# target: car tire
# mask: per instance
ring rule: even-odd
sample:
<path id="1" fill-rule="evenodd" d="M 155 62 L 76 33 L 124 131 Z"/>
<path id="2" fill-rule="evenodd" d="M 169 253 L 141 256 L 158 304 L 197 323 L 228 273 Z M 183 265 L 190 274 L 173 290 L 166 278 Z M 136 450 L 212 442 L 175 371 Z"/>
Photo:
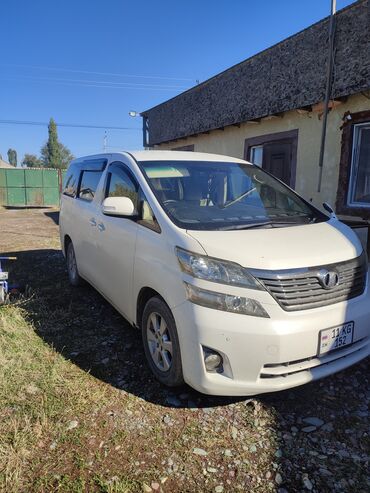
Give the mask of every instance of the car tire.
<path id="1" fill-rule="evenodd" d="M 4 286 L 2 285 L 0 285 L 0 305 L 5 303 L 6 299 L 6 295 Z"/>
<path id="2" fill-rule="evenodd" d="M 74 244 L 70 241 L 68 244 L 66 252 L 66 259 L 69 282 L 71 285 L 76 287 L 80 285 L 81 285 L 82 281 L 78 271 L 77 262 L 75 253 L 73 245 Z"/>
<path id="3" fill-rule="evenodd" d="M 153 297 L 146 303 L 143 314 L 141 323 L 142 337 L 146 358 L 150 368 L 157 379 L 163 384 L 170 387 L 176 387 L 184 384 L 181 359 L 181 353 L 175 321 L 171 311 L 165 302 L 159 297 Z"/>

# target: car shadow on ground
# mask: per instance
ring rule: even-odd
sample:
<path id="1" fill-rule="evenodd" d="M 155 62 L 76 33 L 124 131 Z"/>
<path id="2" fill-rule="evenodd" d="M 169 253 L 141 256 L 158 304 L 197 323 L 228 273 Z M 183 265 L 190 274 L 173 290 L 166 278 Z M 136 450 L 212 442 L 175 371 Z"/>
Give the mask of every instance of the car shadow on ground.
<path id="1" fill-rule="evenodd" d="M 64 357 L 95 377 L 115 387 L 138 396 L 153 403 L 171 407 L 212 407 L 239 401 L 244 399 L 205 396 L 191 389 L 187 386 L 174 390 L 169 389 L 160 384 L 152 375 L 146 363 L 140 331 L 134 328 L 91 286 L 84 282 L 82 286 L 75 288 L 69 285 L 63 256 L 60 250 L 45 249 L 11 253 L 19 258 L 10 268 L 9 277 L 25 291 L 30 298 L 24 305 L 35 327 L 37 334 Z"/>
<path id="2" fill-rule="evenodd" d="M 50 211 L 44 212 L 45 216 L 53 220 L 56 225 L 59 225 L 59 211 L 57 211 L 53 210 L 55 211 Z"/>

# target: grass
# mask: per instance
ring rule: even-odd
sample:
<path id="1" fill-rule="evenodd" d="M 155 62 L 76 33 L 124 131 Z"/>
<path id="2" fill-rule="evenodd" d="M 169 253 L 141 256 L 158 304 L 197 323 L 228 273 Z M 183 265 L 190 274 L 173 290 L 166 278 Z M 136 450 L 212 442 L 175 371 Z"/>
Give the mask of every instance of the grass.
<path id="1" fill-rule="evenodd" d="M 40 468 L 43 456 L 51 450 L 56 442 L 61 446 L 80 447 L 85 438 L 85 427 L 81 423 L 92 409 L 98 414 L 107 404 L 107 389 L 99 381 L 91 385 L 90 376 L 73 365 L 40 339 L 35 333 L 32 326 L 26 319 L 24 310 L 20 307 L 8 305 L 0 308 L 0 472 L 0 488 L 7 492 L 21 491 L 27 482 L 24 472 L 29 466 Z M 81 484 L 82 478 L 70 479 L 64 476 L 59 481 L 58 491 L 79 491 L 77 486 Z M 80 423 L 75 429 L 68 430 L 68 423 L 77 419 Z M 83 467 L 83 461 L 79 464 L 75 464 L 73 468 L 79 470 Z M 108 487 L 98 486 L 103 491 L 110 491 Z M 39 482 L 36 487 L 44 490 Z"/>
<path id="2" fill-rule="evenodd" d="M 38 319 L 57 328 L 68 316 L 68 307 L 64 313 L 49 308 L 44 301 L 30 298 L 19 305 L 7 305 L 0 307 L 0 490 L 9 493 L 25 491 L 46 492 L 74 492 L 126 493 L 147 490 L 154 481 L 167 491 L 212 491 L 217 483 L 228 478 L 225 474 L 233 460 L 222 453 L 225 448 L 234 448 L 240 459 L 240 472 L 247 475 L 255 472 L 256 464 L 249 457 L 249 449 L 232 440 L 230 423 L 225 419 L 213 430 L 214 417 L 210 417 L 185 409 L 165 409 L 119 390 L 95 378 L 72 363 L 39 337 L 31 318 L 35 305 L 39 307 Z M 167 459 L 172 457 L 177 462 L 176 478 L 168 480 Z M 195 447 L 205 447 L 210 454 L 206 459 L 191 453 Z M 259 455 L 259 461 L 267 466 L 271 458 L 268 449 Z M 207 466 L 217 465 L 220 472 L 219 478 L 204 471 Z M 163 423 L 163 415 L 170 415 L 174 425 L 168 426 Z M 256 491 L 270 491 L 271 487 L 256 485 Z M 247 434 L 249 440 L 257 439 L 252 427 Z"/>

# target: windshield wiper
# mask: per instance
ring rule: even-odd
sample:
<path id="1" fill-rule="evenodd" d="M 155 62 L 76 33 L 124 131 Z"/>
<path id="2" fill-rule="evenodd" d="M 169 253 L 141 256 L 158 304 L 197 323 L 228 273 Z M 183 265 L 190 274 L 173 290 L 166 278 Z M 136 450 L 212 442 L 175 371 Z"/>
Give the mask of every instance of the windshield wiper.
<path id="1" fill-rule="evenodd" d="M 231 225 L 218 228 L 218 230 L 224 231 L 231 230 L 238 230 L 251 229 L 266 226 L 272 226 L 272 222 L 270 221 L 265 221 L 267 222 L 252 223 L 236 225 Z"/>
<path id="2" fill-rule="evenodd" d="M 264 222 L 252 223 L 236 225 L 232 225 L 219 228 L 217 229 L 222 231 L 235 230 L 244 230 L 262 227 L 266 226 L 270 226 L 272 228 L 276 226 L 294 226 L 304 224 L 308 224 L 294 221 L 266 221 Z"/>
<path id="3" fill-rule="evenodd" d="M 256 190 L 256 187 L 252 187 L 254 188 L 249 189 L 243 193 L 241 195 L 230 201 L 225 203 L 224 205 L 219 208 L 223 209 L 226 208 L 236 203 L 246 197 L 250 194 Z"/>

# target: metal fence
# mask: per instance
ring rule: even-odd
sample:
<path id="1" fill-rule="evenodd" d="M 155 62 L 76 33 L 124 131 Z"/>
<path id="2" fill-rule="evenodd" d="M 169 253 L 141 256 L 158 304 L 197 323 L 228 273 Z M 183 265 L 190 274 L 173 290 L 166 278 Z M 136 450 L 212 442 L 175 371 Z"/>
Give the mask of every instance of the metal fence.
<path id="1" fill-rule="evenodd" d="M 18 169 L 0 168 L 0 205 L 7 206 L 54 206 L 59 205 L 59 199 L 65 170 L 40 168 Z"/>

